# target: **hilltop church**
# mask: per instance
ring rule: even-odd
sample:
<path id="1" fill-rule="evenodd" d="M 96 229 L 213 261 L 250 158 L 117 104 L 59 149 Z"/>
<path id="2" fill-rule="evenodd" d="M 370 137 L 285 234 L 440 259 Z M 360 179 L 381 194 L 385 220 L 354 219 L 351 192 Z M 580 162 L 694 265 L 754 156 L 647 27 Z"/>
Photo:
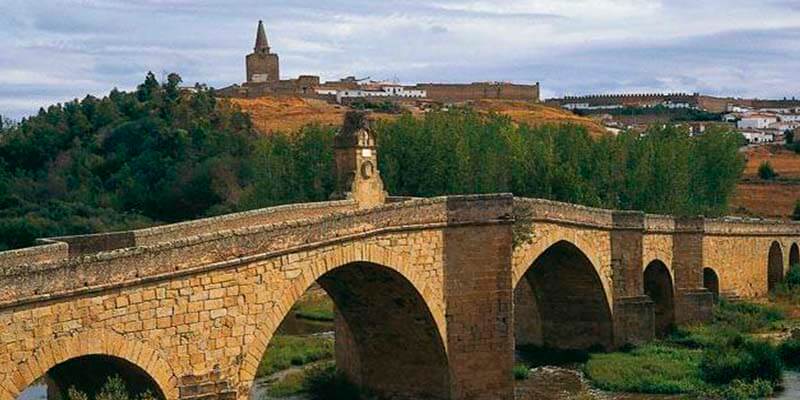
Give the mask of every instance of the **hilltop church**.
<path id="1" fill-rule="evenodd" d="M 418 99 L 449 103 L 486 99 L 520 100 L 538 102 L 540 91 L 539 82 L 531 85 L 502 82 L 477 82 L 466 84 L 423 83 L 411 86 L 380 82 L 364 83 L 352 77 L 322 83 L 318 75 L 301 75 L 295 79 L 280 79 L 280 60 L 278 54 L 272 52 L 263 22 L 259 21 L 257 26 L 255 44 L 252 53 L 245 56 L 246 78 L 245 82 L 220 89 L 216 92 L 223 97 L 253 98 L 267 96 L 295 96 L 319 98 L 333 102 L 341 102 L 343 98 L 354 99 L 369 97 L 380 97 L 382 101 Z"/>

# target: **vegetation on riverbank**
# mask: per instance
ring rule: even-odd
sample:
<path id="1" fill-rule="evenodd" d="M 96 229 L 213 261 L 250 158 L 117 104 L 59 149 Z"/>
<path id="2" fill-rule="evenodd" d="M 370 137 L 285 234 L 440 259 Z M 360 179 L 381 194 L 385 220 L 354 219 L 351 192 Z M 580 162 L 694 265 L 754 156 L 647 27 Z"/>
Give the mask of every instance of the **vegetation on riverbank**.
<path id="1" fill-rule="evenodd" d="M 311 336 L 292 336 L 276 335 L 271 341 L 257 371 L 257 377 L 265 377 L 277 372 L 293 367 L 301 366 L 322 360 L 328 360 L 333 358 L 334 344 L 333 338 L 329 337 Z"/>
<path id="2" fill-rule="evenodd" d="M 102 387 L 95 393 L 87 393 L 79 390 L 74 387 L 67 388 L 66 400 L 162 400 L 162 398 L 149 391 L 138 392 L 127 386 L 122 378 L 117 375 L 108 377 Z"/>
<path id="3" fill-rule="evenodd" d="M 334 311 L 332 299 L 324 292 L 320 292 L 305 296 L 302 298 L 293 306 L 292 311 L 296 317 L 306 320 L 324 322 L 332 322 L 334 319 Z"/>
<path id="4" fill-rule="evenodd" d="M 344 376 L 341 372 L 337 371 L 334 362 L 325 362 L 289 375 L 284 379 L 272 385 L 266 393 L 270 396 L 280 398 L 303 394 L 310 400 L 345 400 L 362 399 L 366 400 L 371 398 L 368 393 L 359 388 Z"/>
<path id="5" fill-rule="evenodd" d="M 624 352 L 592 355 L 584 367 L 584 371 L 593 384 L 602 389 L 621 392 L 634 392 L 660 394 L 684 394 L 706 399 L 754 399 L 769 396 L 781 384 L 783 368 L 800 366 L 800 341 L 791 340 L 775 345 L 754 335 L 782 329 L 786 322 L 786 316 L 779 306 L 747 303 L 730 303 L 723 300 L 715 307 L 713 320 L 710 324 L 679 329 L 665 339 Z"/>

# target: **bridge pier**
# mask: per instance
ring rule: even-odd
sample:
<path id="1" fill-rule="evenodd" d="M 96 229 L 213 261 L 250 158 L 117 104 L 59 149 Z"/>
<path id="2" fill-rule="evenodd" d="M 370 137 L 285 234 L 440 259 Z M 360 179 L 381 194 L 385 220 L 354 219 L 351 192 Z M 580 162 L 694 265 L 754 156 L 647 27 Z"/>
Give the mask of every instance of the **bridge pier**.
<path id="1" fill-rule="evenodd" d="M 514 350 L 512 306 L 513 296 L 511 272 L 512 254 L 512 226 L 510 222 L 502 224 L 449 227 L 444 230 L 444 287 L 448 359 L 450 368 L 450 399 L 513 399 L 513 385 L 512 369 L 514 361 Z M 503 199 L 506 215 L 510 215 L 512 198 Z M 448 209 L 459 208 L 457 202 L 448 201 Z"/>
<path id="2" fill-rule="evenodd" d="M 654 303 L 644 292 L 642 267 L 643 263 L 643 240 L 645 225 L 645 214 L 640 212 L 617 211 L 612 214 L 611 253 L 613 277 L 614 313 L 614 346 L 618 348 L 627 344 L 638 344 L 647 342 L 653 339 L 655 335 Z"/>
<path id="3" fill-rule="evenodd" d="M 683 325 L 711 320 L 714 295 L 703 287 L 703 252 L 704 220 L 701 216 L 693 218 L 675 218 L 675 232 L 673 236 L 673 267 L 675 275 L 675 320 L 677 325 Z"/>

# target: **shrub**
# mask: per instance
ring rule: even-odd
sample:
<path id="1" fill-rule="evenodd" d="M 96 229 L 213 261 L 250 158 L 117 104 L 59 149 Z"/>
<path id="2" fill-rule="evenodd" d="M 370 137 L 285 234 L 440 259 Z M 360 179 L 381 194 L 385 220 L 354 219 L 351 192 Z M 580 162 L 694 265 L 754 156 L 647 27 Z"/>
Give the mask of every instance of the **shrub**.
<path id="1" fill-rule="evenodd" d="M 786 275 L 784 282 L 791 288 L 796 288 L 800 287 L 800 264 L 793 264 L 789 269 Z M 800 202 L 798 202 L 798 206 L 800 206 Z"/>
<path id="2" fill-rule="evenodd" d="M 311 400 L 352 400 L 364 397 L 364 393 L 353 383 L 345 376 L 341 372 L 337 371 L 335 365 L 329 364 L 322 366 L 318 366 L 311 368 L 306 372 L 306 376 L 303 385 L 303 391 L 306 392 Z"/>
<path id="3" fill-rule="evenodd" d="M 800 299 L 800 265 L 792 265 L 789 269 L 784 279 L 770 295 L 772 299 L 786 303 L 797 303 Z"/>
<path id="4" fill-rule="evenodd" d="M 778 349 L 781 358 L 786 366 L 795 369 L 800 369 L 800 339 L 793 338 L 782 342 Z"/>
<path id="5" fill-rule="evenodd" d="M 153 400 L 158 400 L 158 397 L 154 395 L 148 390 L 135 394 L 131 393 L 128 389 L 124 381 L 117 375 L 108 377 L 103 385 L 98 392 L 91 395 L 76 389 L 74 386 L 67 389 L 67 399 L 70 400 Z"/>
<path id="6" fill-rule="evenodd" d="M 515 380 L 523 380 L 527 379 L 530 375 L 530 368 L 523 364 L 516 364 L 513 368 L 512 370 L 513 374 Z"/>
<path id="7" fill-rule="evenodd" d="M 800 200 L 797 200 L 792 217 L 793 221 L 800 221 Z M 798 146 L 798 153 L 800 153 L 800 146 Z M 797 143 L 800 144 L 800 142 Z"/>
<path id="8" fill-rule="evenodd" d="M 760 379 L 775 383 L 781 380 L 783 366 L 779 355 L 775 348 L 766 342 L 749 340 L 742 336 L 738 336 L 724 344 L 712 346 L 704 351 L 700 366 L 701 375 L 706 382 L 714 384 L 729 384 L 738 379 L 750 382 Z"/>
<path id="9" fill-rule="evenodd" d="M 711 399 L 740 400 L 761 399 L 771 397 L 774 393 L 774 388 L 772 383 L 766 380 L 756 379 L 755 381 L 749 382 L 738 380 L 731 381 L 731 384 L 718 388 L 710 388 L 706 390 L 703 397 Z"/>
<path id="10" fill-rule="evenodd" d="M 589 352 L 584 350 L 564 350 L 532 345 L 522 345 L 517 347 L 517 352 L 528 367 L 535 367 L 548 365 L 553 366 L 580 363 L 586 363 L 589 359 Z"/>
<path id="11" fill-rule="evenodd" d="M 778 175 L 774 170 L 770 162 L 765 160 L 759 167 L 758 172 L 760 178 L 764 180 L 771 180 L 778 176 Z"/>
<path id="12" fill-rule="evenodd" d="M 775 323 L 785 319 L 785 314 L 779 309 L 773 306 L 743 302 L 732 303 L 722 299 L 714 310 L 714 324 L 716 328 L 730 329 L 746 333 L 752 333 L 773 327 Z"/>

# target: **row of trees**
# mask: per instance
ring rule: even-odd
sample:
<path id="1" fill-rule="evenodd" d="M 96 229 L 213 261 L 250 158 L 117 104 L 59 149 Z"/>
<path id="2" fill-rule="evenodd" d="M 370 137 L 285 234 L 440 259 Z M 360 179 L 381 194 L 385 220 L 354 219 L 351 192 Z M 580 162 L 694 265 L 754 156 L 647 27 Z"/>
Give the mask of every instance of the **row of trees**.
<path id="1" fill-rule="evenodd" d="M 741 136 L 736 133 L 714 128 L 702 136 L 692 138 L 681 127 L 652 128 L 644 135 L 630 133 L 593 139 L 582 127 L 568 125 L 532 127 L 514 124 L 510 119 L 497 115 L 483 116 L 469 110 L 457 110 L 443 113 L 433 113 L 420 120 L 406 115 L 396 121 L 380 125 L 378 138 L 381 146 L 381 169 L 388 188 L 395 194 L 427 196 L 462 193 L 512 192 L 520 196 L 544 198 L 601 207 L 643 210 L 654 213 L 719 215 L 726 212 L 729 199 L 744 167 L 744 157 L 738 152 Z"/>
<path id="2" fill-rule="evenodd" d="M 212 91 L 198 85 L 192 94 L 179 91 L 180 77 L 174 74 L 161 84 L 150 73 L 134 92 L 113 91 L 102 99 L 89 96 L 82 100 L 54 106 L 16 124 L 4 124 L 0 136 L 0 249 L 27 246 L 39 237 L 132 228 L 284 203 L 325 200 L 334 190 L 332 139 L 336 129 L 311 125 L 292 135 L 259 135 L 253 130 L 249 116 L 227 102 L 217 100 Z M 388 190 L 396 195 L 430 196 L 460 193 L 512 192 L 521 196 L 539 197 L 596 206 L 643 210 L 662 213 L 718 215 L 726 211 L 728 199 L 743 169 L 743 161 L 737 150 L 740 138 L 734 133 L 716 130 L 694 139 L 678 128 L 651 129 L 645 136 L 630 134 L 592 139 L 580 126 L 519 126 L 504 116 L 486 116 L 467 109 L 428 113 L 423 119 L 408 115 L 377 125 L 380 148 L 380 166 Z"/>

